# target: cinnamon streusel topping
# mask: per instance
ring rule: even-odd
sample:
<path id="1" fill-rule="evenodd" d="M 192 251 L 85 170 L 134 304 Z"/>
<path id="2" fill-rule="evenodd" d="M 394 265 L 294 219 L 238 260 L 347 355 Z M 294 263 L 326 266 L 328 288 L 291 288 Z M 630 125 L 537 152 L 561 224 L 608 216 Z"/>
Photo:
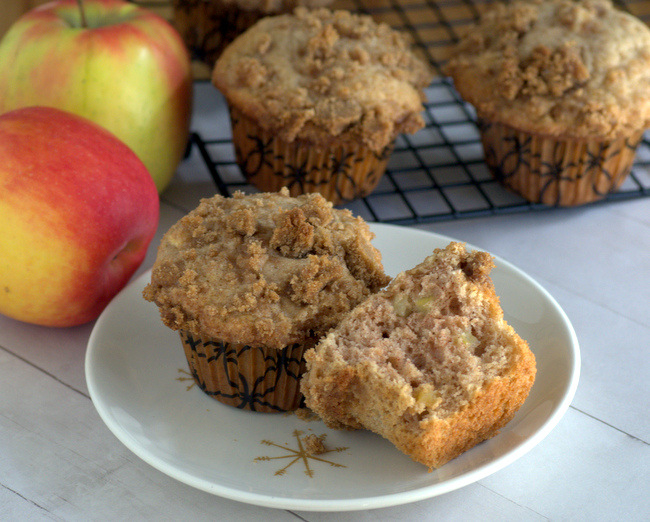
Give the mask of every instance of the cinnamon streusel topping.
<path id="1" fill-rule="evenodd" d="M 163 322 L 172 329 L 181 329 L 233 343 L 244 343 L 276 348 L 322 335 L 338 322 L 345 313 L 389 281 L 382 268 L 379 252 L 369 243 L 374 236 L 363 219 L 353 217 L 349 211 L 335 209 L 317 193 L 293 198 L 284 192 L 246 195 L 237 192 L 231 199 L 220 196 L 202 200 L 199 206 L 173 226 L 165 235 L 159 248 L 150 283 L 144 290 L 144 298 L 158 304 Z"/>
<path id="2" fill-rule="evenodd" d="M 339 139 L 360 140 L 376 152 L 380 151 L 400 133 L 413 133 L 424 125 L 421 115 L 424 88 L 430 82 L 432 75 L 428 65 L 413 53 L 406 37 L 384 24 L 377 24 L 368 16 L 355 15 L 346 11 L 312 10 L 297 8 L 293 14 L 265 18 L 235 40 L 222 54 L 213 72 L 213 82 L 229 102 L 266 129 L 277 133 L 284 141 L 305 140 L 315 146 L 323 146 L 334 137 Z"/>
<path id="3" fill-rule="evenodd" d="M 650 29 L 640 20 L 617 9 L 608 0 L 589 0 L 578 2 L 570 0 L 533 0 L 497 4 L 484 14 L 480 23 L 460 42 L 446 68 L 463 98 L 475 106 L 480 117 L 509 124 L 524 131 L 560 136 L 612 138 L 650 127 Z"/>

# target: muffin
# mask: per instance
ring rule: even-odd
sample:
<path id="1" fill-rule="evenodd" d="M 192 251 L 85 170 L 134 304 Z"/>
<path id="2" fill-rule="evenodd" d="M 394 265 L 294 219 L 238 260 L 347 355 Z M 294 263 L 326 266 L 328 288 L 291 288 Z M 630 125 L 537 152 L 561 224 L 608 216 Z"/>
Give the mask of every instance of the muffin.
<path id="1" fill-rule="evenodd" d="M 608 1 L 538 0 L 495 4 L 458 45 L 446 67 L 460 96 L 475 106 L 487 165 L 499 181 L 531 202 L 560 206 L 574 206 L 598 200 L 619 187 L 631 170 L 637 146 L 650 121 L 650 29 L 638 19 L 617 9 Z"/>
<path id="2" fill-rule="evenodd" d="M 316 191 L 335 204 L 367 195 L 375 188 L 384 171 L 396 137 L 401 133 L 412 133 L 423 127 L 422 111 L 423 89 L 430 82 L 431 72 L 427 64 L 412 52 L 405 37 L 384 24 L 377 24 L 368 16 L 354 15 L 347 11 L 309 10 L 298 8 L 292 14 L 265 18 L 241 35 L 223 52 L 214 69 L 212 79 L 229 104 L 234 144 L 238 164 L 247 179 L 260 190 L 275 191 L 287 186 L 293 196 Z"/>
<path id="3" fill-rule="evenodd" d="M 289 411 L 300 406 L 299 378 L 304 370 L 303 352 L 310 347 L 356 305 L 389 281 L 382 268 L 380 253 L 370 244 L 373 236 L 366 223 L 346 210 L 333 209 L 331 204 L 316 194 L 293 198 L 285 191 L 276 194 L 264 193 L 246 196 L 239 192 L 229 199 L 219 196 L 202 200 L 199 206 L 170 228 L 161 241 L 149 284 L 144 288 L 144 298 L 157 304 L 164 324 L 179 332 L 192 375 L 198 385 L 205 393 L 226 404 L 254 411 Z"/>
<path id="4" fill-rule="evenodd" d="M 308 8 L 324 7 L 330 4 L 333 0 L 173 0 L 173 21 L 193 55 L 212 68 L 216 60 L 225 47 L 236 37 L 263 17 L 285 13 L 289 13 L 297 6 L 304 6 Z"/>
<path id="5" fill-rule="evenodd" d="M 366 428 L 388 439 L 401 451 L 430 468 L 437 468 L 484 440 L 493 436 L 512 418 L 528 396 L 536 375 L 535 359 L 527 344 L 506 322 L 489 274 L 493 266 L 492 256 L 482 251 L 468 252 L 463 244 L 452 242 L 444 249 L 438 249 L 415 268 L 399 274 L 386 289 L 370 297 L 358 306 L 312 350 L 306 354 L 307 370 L 301 383 L 307 406 L 333 428 Z"/>

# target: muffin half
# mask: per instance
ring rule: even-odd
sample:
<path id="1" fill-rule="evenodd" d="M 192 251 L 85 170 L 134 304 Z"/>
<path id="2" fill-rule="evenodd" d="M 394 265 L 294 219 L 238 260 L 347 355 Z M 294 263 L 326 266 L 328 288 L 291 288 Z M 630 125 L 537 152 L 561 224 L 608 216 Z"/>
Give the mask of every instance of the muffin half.
<path id="1" fill-rule="evenodd" d="M 463 244 L 452 243 L 446 248 L 437 250 L 416 267 L 398 275 L 386 289 L 370 297 L 356 308 L 312 350 L 306 352 L 307 370 L 300 384 L 308 406 L 332 428 L 365 428 L 380 434 L 413 459 L 431 468 L 439 467 L 480 442 L 493 436 L 513 417 L 526 398 L 535 378 L 535 359 L 526 342 L 506 323 L 489 275 L 494 262 L 486 252 L 467 252 Z"/>

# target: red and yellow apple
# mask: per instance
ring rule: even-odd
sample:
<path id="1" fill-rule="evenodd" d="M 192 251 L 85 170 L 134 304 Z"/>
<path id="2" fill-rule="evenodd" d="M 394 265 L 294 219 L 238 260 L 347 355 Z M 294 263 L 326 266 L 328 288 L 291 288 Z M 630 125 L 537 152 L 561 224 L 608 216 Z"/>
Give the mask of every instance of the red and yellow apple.
<path id="1" fill-rule="evenodd" d="M 35 8 L 15 22 L 0 43 L 0 113 L 27 106 L 39 105 L 54 107 L 83 116 L 106 128 L 132 149 L 148 168 L 160 192 L 168 185 L 186 149 L 189 133 L 192 99 L 192 76 L 188 51 L 175 29 L 163 18 L 144 8 L 119 0 L 83 0 L 85 27 L 77 0 L 61 0 Z"/>
<path id="2" fill-rule="evenodd" d="M 155 185 L 145 166 L 127 146 L 107 131 L 86 119 L 53 108 L 28 107 L 0 115 L 0 313 L 22 321 L 48 326 L 71 326 L 94 320 L 116 293 L 126 284 L 142 262 L 158 225 L 159 199 Z"/>

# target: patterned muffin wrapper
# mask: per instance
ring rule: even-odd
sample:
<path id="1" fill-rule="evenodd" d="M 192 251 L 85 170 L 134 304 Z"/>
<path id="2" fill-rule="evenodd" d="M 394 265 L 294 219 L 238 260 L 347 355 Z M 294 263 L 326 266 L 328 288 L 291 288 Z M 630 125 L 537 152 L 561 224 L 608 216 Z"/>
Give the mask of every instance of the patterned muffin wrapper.
<path id="1" fill-rule="evenodd" d="M 279 349 L 228 343 L 219 340 L 200 337 L 181 329 L 180 336 L 191 374 L 201 390 L 209 396 L 227 405 L 246 410 L 260 412 L 274 412 L 291 411 L 300 408 L 303 398 L 299 388 L 300 378 L 305 369 L 304 352 L 315 344 L 316 339 L 309 339 L 304 343 L 298 343 Z"/>
<path id="2" fill-rule="evenodd" d="M 576 206 L 600 200 L 609 193 L 617 190 L 631 171 L 637 147 L 643 135 L 642 131 L 625 138 L 606 141 L 550 137 L 524 132 L 504 124 L 479 119 L 479 125 L 486 163 L 497 180 L 505 186 L 531 202 L 560 207 Z"/>
<path id="3" fill-rule="evenodd" d="M 173 14 L 174 24 L 178 29 L 186 45 L 194 56 L 212 68 L 217 59 L 226 47 L 237 37 L 268 14 L 260 10 L 244 10 L 240 8 L 233 2 L 225 2 L 221 0 L 202 1 L 192 0 L 173 0 Z"/>
<path id="4" fill-rule="evenodd" d="M 231 105 L 230 113 L 234 146 L 238 165 L 248 181 L 262 191 L 277 192 L 283 187 L 287 187 L 292 197 L 307 193 L 318 192 L 335 205 L 368 195 L 376 188 L 385 170 L 394 145 L 394 140 L 378 154 L 361 143 L 348 143 L 334 144 L 322 150 L 299 141 L 288 142 L 267 131 Z"/>

